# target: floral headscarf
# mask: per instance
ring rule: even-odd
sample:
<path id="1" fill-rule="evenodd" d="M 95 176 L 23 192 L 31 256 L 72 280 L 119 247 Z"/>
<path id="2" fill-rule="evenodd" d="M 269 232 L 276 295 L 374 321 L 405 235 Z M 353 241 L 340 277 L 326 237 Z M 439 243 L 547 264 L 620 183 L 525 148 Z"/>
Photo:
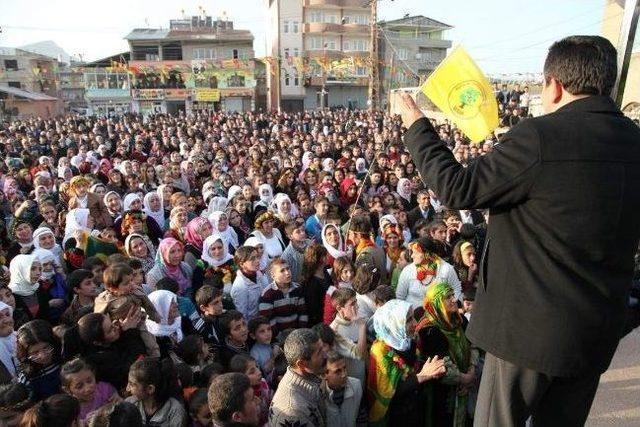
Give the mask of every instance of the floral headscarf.
<path id="1" fill-rule="evenodd" d="M 188 222 L 186 226 L 184 237 L 186 242 L 188 242 L 202 252 L 203 247 L 203 243 L 204 239 L 200 234 L 200 229 L 204 224 L 210 222 L 205 218 L 201 217 L 197 217 Z"/>
<path id="2" fill-rule="evenodd" d="M 387 302 L 374 313 L 373 318 L 373 324 L 376 335 L 378 339 L 383 341 L 392 348 L 399 351 L 405 351 L 409 349 L 411 344 L 412 338 L 407 335 L 406 328 L 407 317 L 412 310 L 412 306 L 409 302 L 402 300 L 394 299 Z"/>
<path id="3" fill-rule="evenodd" d="M 147 235 L 148 231 L 146 221 L 146 215 L 140 210 L 128 210 L 123 214 L 123 218 L 121 224 L 121 235 L 126 237 L 129 233 L 129 229 L 132 224 L 134 220 L 140 220 L 142 223 L 143 233 Z"/>

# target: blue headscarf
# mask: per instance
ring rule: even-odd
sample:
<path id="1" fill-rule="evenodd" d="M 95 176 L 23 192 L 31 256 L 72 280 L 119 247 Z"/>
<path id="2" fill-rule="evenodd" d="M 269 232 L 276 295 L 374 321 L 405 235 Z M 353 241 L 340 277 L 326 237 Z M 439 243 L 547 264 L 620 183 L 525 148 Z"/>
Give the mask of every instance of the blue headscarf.
<path id="1" fill-rule="evenodd" d="M 412 338 L 407 335 L 406 328 L 406 324 L 407 316 L 412 308 L 410 302 L 394 299 L 387 302 L 374 313 L 373 318 L 373 325 L 378 339 L 382 340 L 388 345 L 398 351 L 407 351 L 410 347 Z"/>

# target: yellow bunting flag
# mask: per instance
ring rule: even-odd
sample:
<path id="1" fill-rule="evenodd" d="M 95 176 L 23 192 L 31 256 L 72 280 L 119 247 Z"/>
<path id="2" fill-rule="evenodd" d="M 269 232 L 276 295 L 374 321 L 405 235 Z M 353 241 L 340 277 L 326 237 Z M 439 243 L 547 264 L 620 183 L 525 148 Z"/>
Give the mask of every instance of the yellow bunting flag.
<path id="1" fill-rule="evenodd" d="M 462 47 L 456 47 L 439 65 L 420 88 L 425 95 L 474 142 L 480 142 L 499 125 L 497 103 L 493 94 L 493 90 L 483 73 L 468 54 Z"/>

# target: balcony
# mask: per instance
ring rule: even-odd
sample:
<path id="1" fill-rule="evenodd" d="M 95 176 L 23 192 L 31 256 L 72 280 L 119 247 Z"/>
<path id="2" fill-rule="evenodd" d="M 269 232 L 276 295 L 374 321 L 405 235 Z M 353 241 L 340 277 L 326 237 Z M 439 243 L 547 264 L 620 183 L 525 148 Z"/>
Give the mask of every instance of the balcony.
<path id="1" fill-rule="evenodd" d="M 326 57 L 331 59 L 336 58 L 341 58 L 344 56 L 342 51 L 338 49 L 332 49 L 326 48 L 328 49 L 319 49 L 315 50 L 307 49 L 306 53 L 309 58 L 321 58 Z"/>
<path id="2" fill-rule="evenodd" d="M 365 5 L 362 5 L 366 3 L 362 0 L 304 0 L 303 6 L 308 7 L 312 7 L 316 6 L 323 7 L 349 8 L 363 9 L 369 9 L 369 7 Z"/>
<path id="3" fill-rule="evenodd" d="M 345 34 L 369 34 L 371 30 L 371 29 L 370 25 L 366 25 L 353 23 L 347 23 L 342 25 Z"/>
<path id="4" fill-rule="evenodd" d="M 330 23 L 317 23 L 305 23 L 303 29 L 303 33 L 331 33 L 340 34 L 345 31 L 344 27 L 340 24 Z"/>

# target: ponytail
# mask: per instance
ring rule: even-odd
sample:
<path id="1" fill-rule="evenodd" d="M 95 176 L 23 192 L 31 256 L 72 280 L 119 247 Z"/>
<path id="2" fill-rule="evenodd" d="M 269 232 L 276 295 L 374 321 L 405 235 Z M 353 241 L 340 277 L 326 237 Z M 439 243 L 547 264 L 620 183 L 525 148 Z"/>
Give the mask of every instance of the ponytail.
<path id="1" fill-rule="evenodd" d="M 38 403 L 25 412 L 21 421 L 20 427 L 67 427 L 71 425 L 77 420 L 80 413 L 80 405 L 77 399 L 67 394 L 58 394 L 50 397 L 45 400 Z"/>

